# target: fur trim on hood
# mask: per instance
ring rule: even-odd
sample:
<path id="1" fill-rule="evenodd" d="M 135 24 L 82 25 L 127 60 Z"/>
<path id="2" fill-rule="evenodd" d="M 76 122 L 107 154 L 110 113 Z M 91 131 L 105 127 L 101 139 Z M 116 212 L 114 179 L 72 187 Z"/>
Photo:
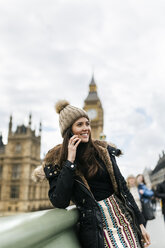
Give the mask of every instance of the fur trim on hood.
<path id="1" fill-rule="evenodd" d="M 45 174 L 44 169 L 45 166 L 51 164 L 53 165 L 58 164 L 59 157 L 60 153 L 60 150 L 62 146 L 61 144 L 60 144 L 56 146 L 50 150 L 48 152 L 45 157 L 43 162 L 42 165 L 37 166 L 34 170 L 31 176 L 32 180 L 37 183 L 37 182 L 41 182 L 45 180 L 46 178 Z"/>
<path id="2" fill-rule="evenodd" d="M 35 182 L 41 182 L 45 180 L 46 179 L 44 170 L 43 169 L 44 166 L 42 165 L 44 164 L 37 166 L 34 170 L 31 176 L 31 179 Z"/>

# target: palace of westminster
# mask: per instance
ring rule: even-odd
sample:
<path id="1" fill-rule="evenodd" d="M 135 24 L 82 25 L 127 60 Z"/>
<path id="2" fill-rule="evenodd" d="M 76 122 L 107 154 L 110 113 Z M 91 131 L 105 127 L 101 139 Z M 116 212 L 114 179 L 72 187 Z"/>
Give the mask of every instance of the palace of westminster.
<path id="1" fill-rule="evenodd" d="M 8 141 L 6 145 L 3 144 L 2 135 L 0 135 L 0 216 L 23 212 L 27 212 L 44 209 L 52 208 L 52 206 L 48 199 L 48 191 L 49 187 L 47 181 L 40 183 L 34 183 L 31 176 L 34 169 L 41 164 L 40 152 L 41 142 L 41 123 L 39 129 L 39 135 L 37 136 L 31 126 L 31 115 L 29 115 L 29 119 L 28 126 L 22 125 L 17 127 L 15 131 L 12 130 L 12 117 L 10 117 L 8 132 Z M 84 108 L 87 112 L 91 120 L 92 136 L 95 139 L 105 139 L 105 135 L 103 133 L 103 120 L 104 118 L 102 105 L 97 93 L 97 87 L 93 75 L 90 83 L 88 95 L 84 102 Z M 164 180 L 165 170 L 165 155 L 163 151 L 162 157 L 160 154 L 159 160 L 154 170 L 149 172 L 152 186 L 156 186 L 160 182 Z"/>

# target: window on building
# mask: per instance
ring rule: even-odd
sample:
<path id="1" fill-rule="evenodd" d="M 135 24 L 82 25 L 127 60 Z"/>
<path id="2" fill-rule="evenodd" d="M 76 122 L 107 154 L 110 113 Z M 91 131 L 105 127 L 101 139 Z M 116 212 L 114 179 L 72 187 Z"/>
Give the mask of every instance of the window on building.
<path id="1" fill-rule="evenodd" d="M 32 190 L 33 190 L 32 186 L 29 186 L 28 198 L 31 200 L 32 198 Z"/>
<path id="2" fill-rule="evenodd" d="M 12 184 L 10 191 L 10 198 L 13 199 L 18 199 L 19 197 L 19 186 L 13 185 Z"/>
<path id="3" fill-rule="evenodd" d="M 13 165 L 12 168 L 12 179 L 19 179 L 20 177 L 20 170 L 21 168 L 19 164 L 15 165 Z"/>
<path id="4" fill-rule="evenodd" d="M 20 153 L 21 151 L 21 144 L 19 143 L 17 143 L 15 147 L 15 151 L 16 153 Z"/>
<path id="5" fill-rule="evenodd" d="M 34 164 L 32 165 L 31 166 L 29 172 L 29 177 L 33 182 L 32 177 L 33 172 L 36 167 Z"/>
<path id="6" fill-rule="evenodd" d="M 2 179 L 2 172 L 3 168 L 1 164 L 0 166 L 0 179 Z"/>
<path id="7" fill-rule="evenodd" d="M 33 187 L 33 192 L 32 199 L 36 199 L 36 186 Z"/>

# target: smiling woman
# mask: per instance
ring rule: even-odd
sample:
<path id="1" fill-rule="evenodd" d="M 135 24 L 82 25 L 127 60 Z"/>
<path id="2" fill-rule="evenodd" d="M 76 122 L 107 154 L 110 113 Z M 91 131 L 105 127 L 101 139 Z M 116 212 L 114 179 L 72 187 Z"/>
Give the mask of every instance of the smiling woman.
<path id="1" fill-rule="evenodd" d="M 65 208 L 69 205 L 71 200 L 75 203 L 79 211 L 79 227 L 78 231 L 79 239 L 83 248 L 106 248 L 113 247 L 142 248 L 145 242 L 147 247 L 150 243 L 150 238 L 143 225 L 143 217 L 126 185 L 126 183 L 116 163 L 115 156 L 121 155 L 121 151 L 103 141 L 93 140 L 91 136 L 91 130 L 89 118 L 85 111 L 71 105 L 66 101 L 59 101 L 56 105 L 56 110 L 59 115 L 59 123 L 63 139 L 63 143 L 55 147 L 47 153 L 43 164 L 42 173 L 35 170 L 36 174 L 44 174 L 49 181 L 50 188 L 49 193 L 49 198 L 54 207 L 59 208 Z"/>
<path id="2" fill-rule="evenodd" d="M 85 143 L 89 141 L 89 137 L 91 133 L 91 129 L 89 120 L 87 118 L 83 117 L 79 119 L 73 124 L 72 129 L 72 131 L 74 135 L 78 135 L 77 136 L 81 141 L 82 143 L 83 141 Z"/>

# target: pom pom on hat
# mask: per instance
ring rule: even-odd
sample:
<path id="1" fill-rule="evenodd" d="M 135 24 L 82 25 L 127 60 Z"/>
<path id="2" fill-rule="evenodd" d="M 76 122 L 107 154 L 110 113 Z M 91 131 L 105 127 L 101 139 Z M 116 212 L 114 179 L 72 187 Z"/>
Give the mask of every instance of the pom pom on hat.
<path id="1" fill-rule="evenodd" d="M 67 100 L 59 100 L 55 105 L 55 109 L 58 114 L 60 114 L 60 113 L 66 106 L 70 104 Z"/>
<path id="2" fill-rule="evenodd" d="M 56 112 L 59 114 L 59 124 L 62 136 L 63 137 L 67 129 L 72 126 L 73 123 L 77 120 L 82 117 L 86 117 L 88 120 L 89 118 L 86 111 L 82 109 L 75 107 L 69 104 L 70 103 L 66 100 L 59 100 L 55 105 Z"/>

